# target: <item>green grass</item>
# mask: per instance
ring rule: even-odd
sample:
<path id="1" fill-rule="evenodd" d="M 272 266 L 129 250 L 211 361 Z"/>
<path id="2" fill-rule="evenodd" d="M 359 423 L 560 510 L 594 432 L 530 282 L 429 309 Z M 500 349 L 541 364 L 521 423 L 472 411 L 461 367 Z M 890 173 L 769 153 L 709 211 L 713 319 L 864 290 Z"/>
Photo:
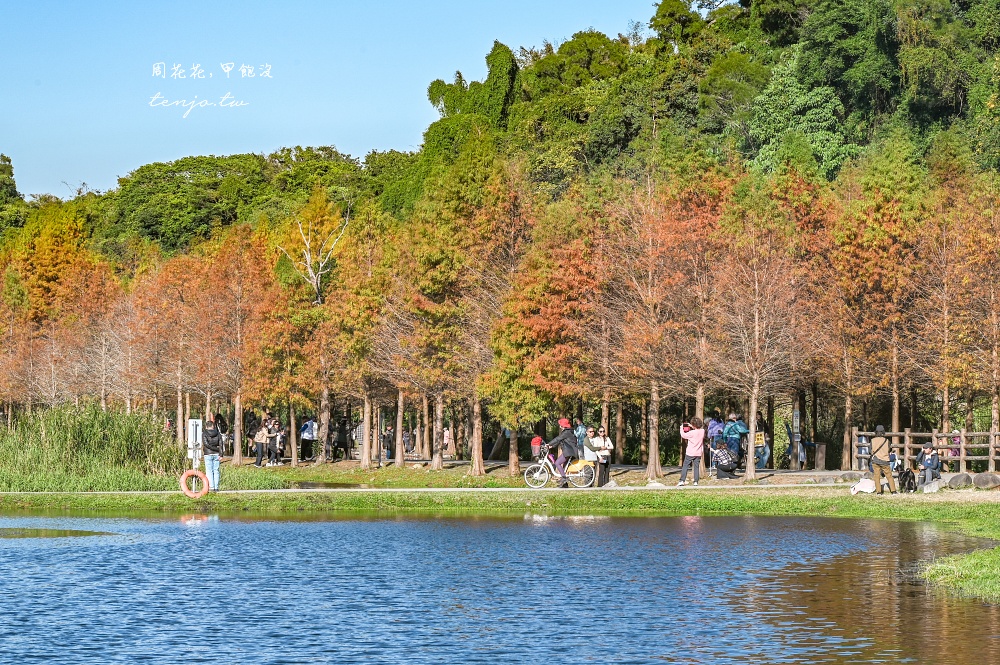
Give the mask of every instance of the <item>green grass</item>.
<path id="1" fill-rule="evenodd" d="M 12 429 L 0 428 L 0 491 L 82 491 L 123 490 L 138 491 L 171 489 L 185 466 L 184 452 L 179 448 L 170 433 L 164 432 L 160 421 L 147 413 L 103 412 L 96 404 L 81 408 L 66 406 L 36 411 L 18 418 Z"/>
<path id="2" fill-rule="evenodd" d="M 925 577 L 929 582 L 952 590 L 967 596 L 979 598 L 993 603 L 1000 602 L 1000 547 L 940 559 L 929 565 L 925 571 Z"/>

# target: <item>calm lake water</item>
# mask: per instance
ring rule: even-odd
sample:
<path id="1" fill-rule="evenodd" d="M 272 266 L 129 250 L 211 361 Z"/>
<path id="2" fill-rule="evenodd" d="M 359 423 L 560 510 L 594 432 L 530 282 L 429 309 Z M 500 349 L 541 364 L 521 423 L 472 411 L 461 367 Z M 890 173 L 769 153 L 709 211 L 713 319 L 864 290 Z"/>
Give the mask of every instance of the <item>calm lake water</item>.
<path id="1" fill-rule="evenodd" d="M 804 518 L 724 518 L 720 517 L 467 519 L 454 517 L 319 521 L 254 521 L 200 516 L 174 520 L 0 517 L 0 661 L 15 663 L 661 663 L 1000 663 L 1000 608 L 928 591 L 911 574 L 920 561 L 982 545 L 977 541 L 921 524 Z"/>

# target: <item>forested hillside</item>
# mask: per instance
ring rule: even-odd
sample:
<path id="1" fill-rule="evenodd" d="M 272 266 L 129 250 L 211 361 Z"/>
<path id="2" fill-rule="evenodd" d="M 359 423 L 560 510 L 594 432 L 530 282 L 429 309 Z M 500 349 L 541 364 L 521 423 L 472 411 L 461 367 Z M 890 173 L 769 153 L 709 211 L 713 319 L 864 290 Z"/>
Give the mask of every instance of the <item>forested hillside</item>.
<path id="1" fill-rule="evenodd" d="M 200 411 L 209 403 L 231 404 L 237 415 L 250 407 L 319 414 L 325 436 L 331 409 L 404 405 L 407 419 L 420 419 L 421 444 L 440 466 L 445 423 L 480 457 L 485 420 L 490 439 L 500 425 L 525 435 L 547 417 L 583 413 L 618 432 L 620 456 L 648 464 L 650 478 L 673 455 L 677 420 L 715 408 L 753 413 L 811 402 L 808 431 L 831 444 L 831 465 L 850 464 L 843 440 L 851 424 L 972 429 L 978 411 L 994 431 L 1000 422 L 1000 0 L 742 0 L 737 3 L 663 0 L 648 22 L 612 36 L 589 30 L 535 49 L 485 44 L 488 76 L 469 82 L 459 73 L 428 83 L 428 101 L 439 111 L 418 152 L 372 152 L 360 159 L 329 146 L 288 148 L 269 155 L 197 156 L 139 167 L 106 193 L 82 191 L 72 200 L 19 195 L 11 160 L 0 156 L 1 396 L 9 413 L 39 405 L 91 402 L 122 410 Z"/>

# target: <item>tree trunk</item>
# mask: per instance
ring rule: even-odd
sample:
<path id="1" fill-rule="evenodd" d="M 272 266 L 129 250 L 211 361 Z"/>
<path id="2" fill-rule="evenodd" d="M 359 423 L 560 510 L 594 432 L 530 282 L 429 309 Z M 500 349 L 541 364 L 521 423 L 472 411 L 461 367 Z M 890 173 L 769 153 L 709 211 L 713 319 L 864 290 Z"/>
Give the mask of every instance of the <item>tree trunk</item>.
<path id="1" fill-rule="evenodd" d="M 602 396 L 601 409 L 601 421 L 600 425 L 605 431 L 606 435 L 610 433 L 610 390 L 605 389 Z"/>
<path id="2" fill-rule="evenodd" d="M 660 402 L 658 386 L 654 380 L 650 384 L 649 419 L 648 462 L 647 464 L 646 475 L 649 480 L 656 480 L 663 475 L 660 461 L 659 442 L 659 412 Z"/>
<path id="3" fill-rule="evenodd" d="M 428 459 L 424 455 L 424 450 L 425 446 L 424 441 L 424 433 L 422 415 L 422 411 L 416 409 L 413 415 L 414 421 L 413 433 L 414 439 L 414 449 L 419 457 L 422 459 Z"/>
<path id="4" fill-rule="evenodd" d="M 810 418 L 810 437 L 813 442 L 817 442 L 818 430 L 818 384 L 814 381 L 812 385 L 811 420 Z M 772 432 L 772 440 L 773 438 L 774 421 L 772 416 L 771 422 Z"/>
<path id="5" fill-rule="evenodd" d="M 430 408 L 428 396 L 425 393 L 422 397 L 423 437 L 423 444 L 422 457 L 425 459 L 431 459 L 432 455 L 432 450 L 433 444 L 431 436 L 431 427 Z"/>
<path id="6" fill-rule="evenodd" d="M 366 391 L 364 395 L 363 418 L 362 441 L 362 445 L 360 457 L 360 469 L 371 469 L 371 460 L 372 450 L 371 446 L 372 420 L 372 402 L 370 396 Z"/>
<path id="7" fill-rule="evenodd" d="M 695 403 L 695 416 L 705 423 L 705 394 L 706 390 L 704 382 L 699 381 L 696 388 Z M 704 453 L 699 461 L 700 470 L 698 474 L 702 477 L 707 477 L 707 469 L 705 463 L 705 456 Z M 685 442 L 682 438 L 681 443 L 681 451 L 680 460 L 682 465 L 684 464 L 685 454 Z M 703 423 L 703 428 L 707 429 L 707 425 Z M 707 442 L 707 433 L 705 439 Z"/>
<path id="8" fill-rule="evenodd" d="M 316 453 L 316 463 L 321 464 L 326 462 L 326 451 L 330 437 L 330 417 L 331 409 L 329 385 L 324 377 L 320 395 L 320 405 L 318 438 L 315 444 L 320 448 Z"/>
<path id="9" fill-rule="evenodd" d="M 901 431 L 900 416 L 900 395 L 899 382 L 898 359 L 898 349 L 896 344 L 893 344 L 891 355 L 890 382 L 891 398 L 892 402 L 891 407 L 891 432 L 897 432 Z M 893 445 L 899 445 L 899 438 L 895 436 L 891 438 Z"/>
<path id="10" fill-rule="evenodd" d="M 239 390 L 237 390 L 234 397 L 234 421 L 232 425 L 233 437 L 233 453 L 232 464 L 240 467 L 243 463 L 242 449 L 243 441 L 243 410 L 241 394 Z"/>
<path id="11" fill-rule="evenodd" d="M 519 457 L 518 436 L 517 428 L 513 426 L 510 430 L 508 452 L 508 458 L 509 472 L 511 477 L 516 477 L 520 475 Z"/>
<path id="12" fill-rule="evenodd" d="M 771 469 L 775 468 L 774 465 L 774 439 L 775 417 L 775 406 L 774 397 L 770 396 L 767 400 L 767 408 L 766 417 L 768 430 L 766 433 L 768 440 L 766 444 L 769 452 L 768 461 Z M 815 441 L 814 436 L 811 440 Z"/>
<path id="13" fill-rule="evenodd" d="M 644 400 L 641 406 L 640 444 L 639 453 L 639 464 L 648 464 L 649 459 L 648 454 L 649 424 L 649 415 L 648 400 Z"/>
<path id="14" fill-rule="evenodd" d="M 853 425 L 853 404 L 851 392 L 848 389 L 845 399 L 845 414 L 842 457 L 841 470 L 854 470 L 855 462 L 852 449 L 851 434 L 851 429 Z"/>
<path id="15" fill-rule="evenodd" d="M 477 395 L 472 398 L 472 441 L 471 462 L 469 475 L 474 476 L 485 476 L 485 471 L 483 457 L 483 435 L 482 410 L 481 401 Z"/>
<path id="16" fill-rule="evenodd" d="M 191 396 L 190 391 L 185 392 L 184 405 L 184 427 L 186 430 L 186 424 L 191 418 Z"/>
<path id="17" fill-rule="evenodd" d="M 295 467 L 298 466 L 298 459 L 297 436 L 298 435 L 295 408 L 289 396 L 289 426 L 288 439 L 291 462 L 291 466 Z"/>
<path id="18" fill-rule="evenodd" d="M 405 467 L 405 450 L 403 440 L 404 414 L 405 412 L 405 396 L 402 390 L 399 388 L 397 399 L 395 442 L 394 461 L 395 466 L 401 468 Z"/>
<path id="19" fill-rule="evenodd" d="M 503 446 L 505 445 L 509 438 L 505 435 L 505 429 L 502 425 L 499 430 L 490 454 L 488 458 L 491 461 L 498 461 L 502 460 L 503 456 L 506 451 Z"/>
<path id="20" fill-rule="evenodd" d="M 182 387 L 179 383 L 176 387 L 176 421 L 175 426 L 178 445 L 183 449 L 185 446 L 185 427 L 183 419 L 183 402 Z"/>
<path id="21" fill-rule="evenodd" d="M 910 390 L 910 425 L 911 431 L 917 431 L 918 415 L 918 407 L 917 390 L 911 383 Z"/>
<path id="22" fill-rule="evenodd" d="M 434 429 L 433 436 L 431 470 L 443 470 L 443 427 L 444 405 L 443 393 L 439 392 L 435 395 L 434 414 Z"/>
<path id="23" fill-rule="evenodd" d="M 380 432 L 384 429 L 382 422 L 382 405 L 373 399 L 372 406 L 372 416 L 373 420 L 371 441 L 372 461 L 377 462 L 379 468 L 381 468 L 382 449 L 381 444 L 381 436 Z"/>
<path id="24" fill-rule="evenodd" d="M 624 401 L 618 401 L 616 409 L 616 423 L 615 438 L 614 461 L 619 464 L 624 463 L 625 443 Z"/>
<path id="25" fill-rule="evenodd" d="M 942 393 L 942 410 L 941 414 L 942 422 L 941 428 L 943 432 L 951 432 L 950 415 L 950 398 L 949 387 L 947 383 L 945 383 Z"/>
<path id="26" fill-rule="evenodd" d="M 749 429 L 747 451 L 747 458 L 745 464 L 745 469 L 744 482 L 755 480 L 756 477 L 755 472 L 754 448 L 757 425 L 757 413 L 759 400 L 760 386 L 759 381 L 755 381 L 750 396 L 749 413 L 752 414 L 747 420 L 747 424 Z M 797 450 L 792 453 L 797 457 Z"/>

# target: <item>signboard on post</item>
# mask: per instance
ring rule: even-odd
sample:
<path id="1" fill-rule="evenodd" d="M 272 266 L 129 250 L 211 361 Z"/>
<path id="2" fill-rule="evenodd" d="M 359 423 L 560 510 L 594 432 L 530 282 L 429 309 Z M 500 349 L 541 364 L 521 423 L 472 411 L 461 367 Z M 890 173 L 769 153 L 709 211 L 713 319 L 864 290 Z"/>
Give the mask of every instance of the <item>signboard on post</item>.
<path id="1" fill-rule="evenodd" d="M 187 425 L 187 438 L 188 458 L 192 460 L 192 468 L 196 469 L 199 467 L 201 452 L 203 421 L 200 419 L 189 419 Z"/>

